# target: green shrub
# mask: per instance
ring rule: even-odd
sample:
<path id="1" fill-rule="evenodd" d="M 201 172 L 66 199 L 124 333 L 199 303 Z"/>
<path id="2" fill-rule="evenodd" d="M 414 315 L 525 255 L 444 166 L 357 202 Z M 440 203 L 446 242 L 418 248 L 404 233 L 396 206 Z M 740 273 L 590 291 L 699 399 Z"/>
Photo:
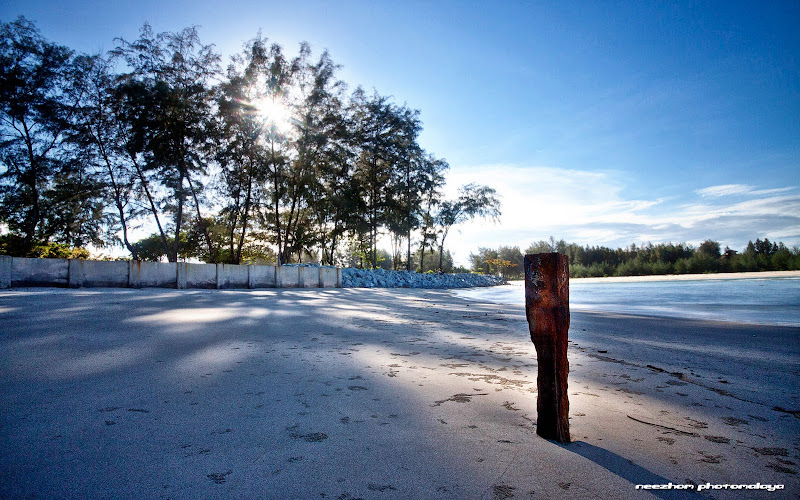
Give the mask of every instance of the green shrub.
<path id="1" fill-rule="evenodd" d="M 65 243 L 47 242 L 34 242 L 28 252 L 24 252 L 24 239 L 18 235 L 12 234 L 9 234 L 0 236 L 0 254 L 18 257 L 41 258 L 82 259 L 89 259 L 90 253 L 87 249 L 80 247 L 71 247 Z"/>

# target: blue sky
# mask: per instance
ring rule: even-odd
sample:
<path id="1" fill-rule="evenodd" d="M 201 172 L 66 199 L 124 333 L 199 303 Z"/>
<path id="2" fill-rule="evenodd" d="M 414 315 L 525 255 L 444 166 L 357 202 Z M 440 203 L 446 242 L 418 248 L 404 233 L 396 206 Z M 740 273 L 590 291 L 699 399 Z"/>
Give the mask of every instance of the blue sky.
<path id="1" fill-rule="evenodd" d="M 11 1 L 0 6 L 0 20 L 9 21 L 21 14 L 36 22 L 45 37 L 81 51 L 94 52 L 114 48 L 114 36 L 134 40 L 142 23 L 148 20 L 156 31 L 177 30 L 189 25 L 201 25 L 200 36 L 227 57 L 259 31 L 294 54 L 300 41 L 308 41 L 317 54 L 326 47 L 342 69 L 339 76 L 352 87 L 374 88 L 420 111 L 425 128 L 420 141 L 427 150 L 451 163 L 448 192 L 453 195 L 458 185 L 473 181 L 494 186 L 502 196 L 504 215 L 499 225 L 478 221 L 461 226 L 448 237 L 448 244 L 461 264 L 478 246 L 520 245 L 552 236 L 584 244 L 619 246 L 650 241 L 699 243 L 709 237 L 738 250 L 757 236 L 800 246 L 800 29 L 800 2 L 404 2 L 366 2 L 68 1 Z"/>

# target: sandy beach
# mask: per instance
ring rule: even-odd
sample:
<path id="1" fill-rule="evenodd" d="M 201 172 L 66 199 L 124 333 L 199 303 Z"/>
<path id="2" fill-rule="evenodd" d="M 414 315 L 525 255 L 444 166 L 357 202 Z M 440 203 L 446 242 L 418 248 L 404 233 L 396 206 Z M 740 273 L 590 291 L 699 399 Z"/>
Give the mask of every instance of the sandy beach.
<path id="1" fill-rule="evenodd" d="M 721 485 L 783 485 L 783 490 L 714 490 L 702 492 L 712 498 L 797 498 L 800 493 L 800 351 L 797 328 L 576 312 L 571 313 L 569 389 L 572 443 L 563 446 L 536 436 L 536 357 L 521 307 L 465 300 L 446 290 L 380 289 L 275 290 L 246 291 L 21 289 L 0 292 L 0 498 L 405 498 L 683 498 L 681 491 L 636 491 L 636 484 Z"/>

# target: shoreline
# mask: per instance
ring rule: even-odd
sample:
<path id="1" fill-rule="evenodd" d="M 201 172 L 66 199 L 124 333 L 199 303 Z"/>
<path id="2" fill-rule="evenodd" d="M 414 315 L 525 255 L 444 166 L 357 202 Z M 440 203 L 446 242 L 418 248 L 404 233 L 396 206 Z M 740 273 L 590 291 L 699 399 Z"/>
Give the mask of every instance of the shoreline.
<path id="1" fill-rule="evenodd" d="M 765 279 L 788 278 L 800 279 L 800 271 L 772 271 L 729 273 L 682 274 L 678 275 L 658 275 L 636 276 L 595 277 L 583 278 L 570 278 L 571 282 L 589 283 L 602 282 L 636 282 L 659 281 L 692 281 L 715 280 L 759 279 Z"/>

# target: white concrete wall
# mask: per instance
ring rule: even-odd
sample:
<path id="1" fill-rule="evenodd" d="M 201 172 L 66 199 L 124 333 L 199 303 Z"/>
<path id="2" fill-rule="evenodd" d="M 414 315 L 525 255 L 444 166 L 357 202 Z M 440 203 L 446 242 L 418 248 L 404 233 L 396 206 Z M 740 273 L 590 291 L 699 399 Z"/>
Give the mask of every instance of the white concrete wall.
<path id="1" fill-rule="evenodd" d="M 250 288 L 250 277 L 251 268 L 256 266 L 223 264 L 216 264 L 217 278 L 217 282 L 216 286 L 218 289 L 229 288 L 241 289 L 246 288 Z"/>
<path id="2" fill-rule="evenodd" d="M 292 266 L 277 266 L 277 287 L 282 288 L 295 288 L 302 287 L 301 275 L 299 270 L 303 268 Z"/>
<path id="3" fill-rule="evenodd" d="M 217 264 L 178 263 L 179 270 L 185 270 L 186 276 L 184 284 L 179 282 L 178 287 L 196 289 L 196 288 L 213 289 L 217 288 Z M 180 271 L 178 275 L 180 281 Z"/>
<path id="4" fill-rule="evenodd" d="M 207 288 L 212 289 L 235 288 L 239 289 L 256 288 L 296 288 L 341 287 L 341 269 L 326 267 L 280 266 L 181 263 L 148 262 L 140 261 L 102 261 L 55 259 L 37 259 L 0 256 L 0 288 L 31 286 L 80 287 L 124 287 Z"/>
<path id="5" fill-rule="evenodd" d="M 300 281 L 299 286 L 305 288 L 316 288 L 320 287 L 321 280 L 320 279 L 320 267 L 298 267 L 299 271 L 299 277 Z"/>
<path id="6" fill-rule="evenodd" d="M 276 279 L 277 277 L 276 266 L 264 266 L 256 265 L 251 267 L 250 271 L 249 288 L 274 288 L 279 287 Z"/>
<path id="7" fill-rule="evenodd" d="M 6 256 L 0 256 L 0 289 L 6 289 L 11 287 L 12 271 L 12 257 Z"/>
<path id="8" fill-rule="evenodd" d="M 68 279 L 69 267 L 67 259 L 12 258 L 11 268 L 11 287 L 30 286 L 53 286 L 64 287 L 68 286 Z"/>
<path id="9" fill-rule="evenodd" d="M 136 261 L 132 261 L 129 280 L 130 286 L 138 288 L 156 287 L 177 288 L 177 278 L 176 263 L 171 263 Z"/>
<path id="10" fill-rule="evenodd" d="M 127 287 L 129 279 L 128 273 L 129 269 L 129 262 L 121 261 L 103 261 L 81 260 L 69 260 L 69 286 L 73 288 L 86 287 Z"/>
<path id="11" fill-rule="evenodd" d="M 341 270 L 337 268 L 327 267 L 321 267 L 320 269 L 319 286 L 322 288 L 328 288 L 341 287 Z"/>

